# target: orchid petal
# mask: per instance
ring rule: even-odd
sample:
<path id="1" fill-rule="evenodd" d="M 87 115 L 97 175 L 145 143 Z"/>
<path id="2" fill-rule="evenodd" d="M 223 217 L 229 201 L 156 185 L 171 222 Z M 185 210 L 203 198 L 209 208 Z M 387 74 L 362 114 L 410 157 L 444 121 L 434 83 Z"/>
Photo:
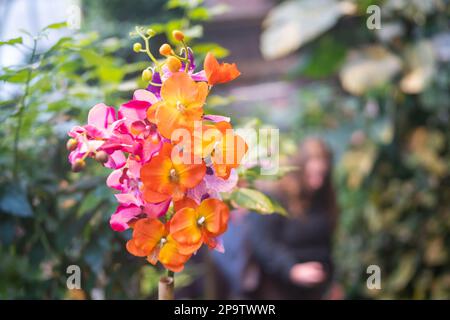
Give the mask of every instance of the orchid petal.
<path id="1" fill-rule="evenodd" d="M 135 91 L 133 95 L 133 100 L 138 100 L 150 102 L 152 104 L 156 103 L 158 100 L 156 96 L 154 94 L 147 90 L 141 89 L 139 89 Z"/>
<path id="2" fill-rule="evenodd" d="M 222 121 L 226 122 L 230 122 L 231 119 L 229 117 L 218 115 L 205 115 L 204 114 L 203 119 L 206 120 L 212 121 L 217 123 L 218 122 L 222 122 Z"/>
<path id="3" fill-rule="evenodd" d="M 165 201 L 158 203 L 148 203 L 144 204 L 143 212 L 150 218 L 158 218 L 162 216 L 167 212 L 171 202 L 171 200 L 167 200 L 169 201 Z"/>
<path id="4" fill-rule="evenodd" d="M 120 181 L 121 178 L 123 174 L 123 171 L 119 169 L 112 171 L 109 175 L 106 181 L 107 186 L 114 189 L 122 191 L 123 189 L 123 185 Z"/>
<path id="5" fill-rule="evenodd" d="M 109 155 L 108 160 L 105 164 L 105 167 L 109 168 L 116 169 L 123 167 L 126 163 L 126 158 L 123 152 L 118 150 L 116 151 L 113 152 L 113 153 Z"/>
<path id="6" fill-rule="evenodd" d="M 133 219 L 137 217 L 142 212 L 141 208 L 138 207 L 134 205 L 125 206 L 121 205 L 119 205 L 115 213 L 111 216 L 110 221 L 111 228 L 116 231 L 120 232 L 125 230 L 129 228 L 128 222 Z"/>
<path id="7" fill-rule="evenodd" d="M 113 123 L 116 119 L 115 109 L 104 104 L 105 103 L 101 103 L 96 105 L 89 111 L 88 118 L 88 124 L 95 127 L 100 130 L 107 129 L 110 124 Z"/>

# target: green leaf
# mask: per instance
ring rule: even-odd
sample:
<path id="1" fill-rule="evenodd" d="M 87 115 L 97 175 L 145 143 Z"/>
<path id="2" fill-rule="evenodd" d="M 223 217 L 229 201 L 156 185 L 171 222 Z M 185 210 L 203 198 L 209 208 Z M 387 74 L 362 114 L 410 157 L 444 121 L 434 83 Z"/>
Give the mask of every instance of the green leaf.
<path id="1" fill-rule="evenodd" d="M 284 216 L 288 216 L 288 213 L 284 207 L 278 202 L 272 199 L 271 199 L 274 210 L 274 213 L 277 213 Z"/>
<path id="2" fill-rule="evenodd" d="M 11 100 L 6 100 L 0 101 L 0 110 L 3 110 L 8 109 L 14 106 L 17 102 L 17 100 L 13 99 L 9 99 Z"/>
<path id="3" fill-rule="evenodd" d="M 17 100 L 6 100 L 4 101 L 0 101 L 0 108 L 1 112 L 0 117 L 0 123 L 4 121 L 11 116 L 13 116 L 17 111 L 16 107 L 17 103 Z"/>
<path id="4" fill-rule="evenodd" d="M 48 111 L 56 112 L 66 109 L 64 108 L 68 108 L 69 104 L 67 100 L 68 99 L 63 99 L 59 100 L 48 103 L 47 108 Z"/>
<path id="5" fill-rule="evenodd" d="M 236 190 L 231 194 L 230 200 L 239 207 L 244 208 L 265 214 L 269 214 L 274 213 L 274 207 L 272 202 L 269 197 L 262 193 L 256 190 L 245 188 L 240 188 Z"/>
<path id="6" fill-rule="evenodd" d="M 16 37 L 18 38 L 14 38 L 4 41 L 0 41 L 0 46 L 7 45 L 11 45 L 22 44 L 23 42 L 23 38 L 21 37 Z"/>
<path id="7" fill-rule="evenodd" d="M 124 76 L 124 72 L 120 68 L 106 65 L 103 65 L 98 68 L 98 73 L 99 77 L 102 82 L 117 83 L 118 83 L 122 80 Z"/>
<path id="8" fill-rule="evenodd" d="M 79 207 L 77 212 L 77 216 L 80 217 L 89 212 L 95 209 L 104 199 L 98 196 L 95 192 L 91 192 L 86 196 L 83 199 Z"/>
<path id="9" fill-rule="evenodd" d="M 203 2 L 203 0 L 191 1 L 193 0 L 169 0 L 166 6 L 168 10 L 169 9 L 174 9 L 181 8 L 186 9 L 193 8 Z"/>
<path id="10" fill-rule="evenodd" d="M 11 184 L 2 186 L 0 193 L 0 212 L 20 217 L 29 217 L 33 214 L 31 206 L 28 201 L 27 196 L 25 191 L 17 185 Z"/>
<path id="11" fill-rule="evenodd" d="M 67 27 L 67 22 L 60 22 L 58 23 L 54 23 L 47 26 L 42 30 L 55 29 L 59 29 Z"/>
<path id="12" fill-rule="evenodd" d="M 327 37 L 322 40 L 312 54 L 310 60 L 302 71 L 302 74 L 308 77 L 315 78 L 322 78 L 330 76 L 337 72 L 339 68 L 345 60 L 346 54 L 346 48 L 342 45 L 330 37 Z"/>
<path id="13" fill-rule="evenodd" d="M 104 58 L 99 54 L 93 50 L 91 49 L 85 49 L 80 52 L 80 54 L 82 58 L 87 66 L 97 66 L 101 65 L 104 61 Z"/>
<path id="14" fill-rule="evenodd" d="M 205 21 L 209 19 L 210 17 L 210 15 L 208 9 L 203 7 L 198 7 L 188 12 L 188 16 L 191 20 L 198 21 Z"/>
<path id="15" fill-rule="evenodd" d="M 49 53 L 50 53 L 64 46 L 64 45 L 72 40 L 72 38 L 68 37 L 62 37 L 46 52 Z"/>
<path id="16" fill-rule="evenodd" d="M 4 74 L 0 76 L 0 81 L 4 81 L 12 83 L 24 83 L 27 81 L 28 75 L 28 69 L 22 69 L 15 71 L 9 70 Z"/>
<path id="17" fill-rule="evenodd" d="M 88 32 L 90 33 L 83 34 L 81 38 L 77 41 L 75 42 L 74 47 L 75 48 L 81 49 L 93 44 L 94 42 L 98 40 L 100 36 L 99 35 L 97 32 Z"/>
<path id="18" fill-rule="evenodd" d="M 223 47 L 214 43 L 201 43 L 203 44 L 199 44 L 192 46 L 193 51 L 200 54 L 205 54 L 205 55 L 209 52 L 213 53 L 214 54 L 216 58 L 220 59 L 225 57 L 229 55 L 229 51 Z"/>
<path id="19" fill-rule="evenodd" d="M 154 30 L 157 34 L 165 32 L 165 25 L 161 23 L 153 23 L 148 26 L 149 28 Z M 136 36 L 138 36 L 137 33 Z"/>

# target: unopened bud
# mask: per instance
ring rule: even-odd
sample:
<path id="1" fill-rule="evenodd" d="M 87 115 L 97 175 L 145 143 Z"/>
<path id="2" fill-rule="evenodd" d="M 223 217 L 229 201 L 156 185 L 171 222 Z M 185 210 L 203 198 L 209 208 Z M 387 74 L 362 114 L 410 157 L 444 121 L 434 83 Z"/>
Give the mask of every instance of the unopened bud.
<path id="1" fill-rule="evenodd" d="M 159 53 L 164 56 L 172 55 L 173 51 L 170 45 L 166 43 L 162 45 L 161 46 L 159 49 Z"/>
<path id="2" fill-rule="evenodd" d="M 72 151 L 76 149 L 78 145 L 78 141 L 76 139 L 72 138 L 68 140 L 66 144 L 66 147 L 68 151 Z"/>
<path id="3" fill-rule="evenodd" d="M 151 70 L 147 69 L 145 69 L 142 73 L 142 80 L 145 82 L 147 82 L 151 80 L 153 75 Z"/>
<path id="4" fill-rule="evenodd" d="M 95 156 L 95 160 L 101 163 L 105 163 L 107 162 L 109 157 L 107 153 L 104 151 L 100 151 L 96 152 Z"/>
<path id="5" fill-rule="evenodd" d="M 134 43 L 133 47 L 133 51 L 137 53 L 141 51 L 140 50 L 142 49 L 142 47 L 141 43 Z"/>
<path id="6" fill-rule="evenodd" d="M 146 30 L 146 34 L 150 37 L 152 37 L 157 33 L 152 29 L 150 28 Z"/>
<path id="7" fill-rule="evenodd" d="M 182 65 L 180 60 L 178 58 L 171 56 L 167 58 L 166 62 L 167 66 L 172 73 L 177 72 L 179 71 Z"/>
<path id="8" fill-rule="evenodd" d="M 76 159 L 74 163 L 72 165 L 72 171 L 75 172 L 79 172 L 83 170 L 85 168 L 86 164 L 84 160 L 82 159 Z"/>
<path id="9" fill-rule="evenodd" d="M 183 41 L 185 36 L 184 37 L 184 33 L 178 30 L 174 30 L 172 33 L 173 38 L 177 40 L 178 41 Z"/>

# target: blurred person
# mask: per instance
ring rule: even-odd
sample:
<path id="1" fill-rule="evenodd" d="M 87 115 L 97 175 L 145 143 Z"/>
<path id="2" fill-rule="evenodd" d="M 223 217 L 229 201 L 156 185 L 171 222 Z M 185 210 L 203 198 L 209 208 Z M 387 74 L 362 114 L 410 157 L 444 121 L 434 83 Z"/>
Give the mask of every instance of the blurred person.
<path id="1" fill-rule="evenodd" d="M 259 274 L 259 280 L 257 284 L 253 281 L 255 287 L 250 297 L 257 299 L 311 299 L 340 298 L 342 295 L 337 287 L 332 287 L 334 270 L 332 259 L 332 236 L 336 223 L 338 212 L 335 193 L 332 183 L 332 154 L 330 150 L 322 140 L 315 138 L 309 138 L 301 144 L 298 154 L 292 158 L 291 164 L 299 169 L 285 175 L 280 181 L 271 184 L 270 190 L 265 190 L 281 203 L 288 211 L 288 217 L 279 214 L 265 215 L 251 213 L 248 218 L 247 242 L 252 252 L 253 263 L 249 263 L 243 278 L 255 279 L 255 273 Z M 327 293 L 333 295 L 326 297 Z"/>

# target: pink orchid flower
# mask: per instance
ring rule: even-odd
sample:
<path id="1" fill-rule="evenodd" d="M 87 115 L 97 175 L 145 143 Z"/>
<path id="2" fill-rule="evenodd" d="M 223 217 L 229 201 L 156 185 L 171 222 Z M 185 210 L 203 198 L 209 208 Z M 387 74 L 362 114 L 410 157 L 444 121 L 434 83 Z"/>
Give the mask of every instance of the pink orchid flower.
<path id="1" fill-rule="evenodd" d="M 111 227 L 116 231 L 123 231 L 129 228 L 129 223 L 135 219 L 141 216 L 156 218 L 165 214 L 169 208 L 170 200 L 155 204 L 147 203 L 142 199 L 142 193 L 140 189 L 141 183 L 139 178 L 139 174 L 141 166 L 139 162 L 129 159 L 126 166 L 120 169 L 115 170 L 108 176 L 107 183 L 108 187 L 121 191 L 120 193 L 115 195 L 119 205 L 116 211 L 112 216 L 110 220 Z"/>
<path id="2" fill-rule="evenodd" d="M 238 175 L 235 169 L 232 169 L 229 178 L 226 180 L 222 178 L 216 176 L 212 167 L 208 167 L 204 179 L 197 186 L 193 188 L 188 190 L 187 195 L 189 197 L 198 203 L 207 198 L 212 198 L 221 199 L 220 193 L 230 192 L 237 184 L 238 180 Z"/>

